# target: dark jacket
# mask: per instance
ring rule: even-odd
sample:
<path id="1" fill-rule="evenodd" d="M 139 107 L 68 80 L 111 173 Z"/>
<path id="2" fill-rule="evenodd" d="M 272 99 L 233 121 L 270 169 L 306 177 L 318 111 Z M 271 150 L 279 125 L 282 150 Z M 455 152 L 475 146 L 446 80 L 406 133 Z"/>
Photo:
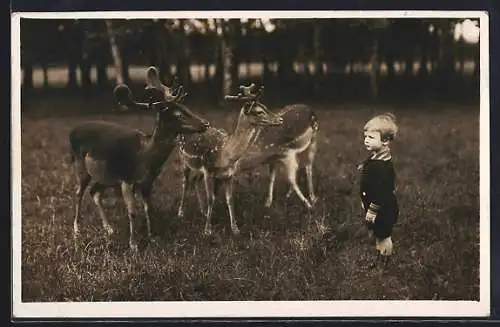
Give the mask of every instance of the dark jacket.
<path id="1" fill-rule="evenodd" d="M 369 159 L 362 163 L 360 169 L 361 173 L 360 192 L 360 196 L 365 210 L 365 214 L 369 210 L 377 214 L 374 223 L 367 223 L 368 228 L 373 230 L 375 237 L 381 239 L 391 236 L 393 226 L 396 222 L 398 217 L 399 211 L 397 199 L 395 193 L 395 173 L 392 161 L 391 159 L 387 160 Z"/>

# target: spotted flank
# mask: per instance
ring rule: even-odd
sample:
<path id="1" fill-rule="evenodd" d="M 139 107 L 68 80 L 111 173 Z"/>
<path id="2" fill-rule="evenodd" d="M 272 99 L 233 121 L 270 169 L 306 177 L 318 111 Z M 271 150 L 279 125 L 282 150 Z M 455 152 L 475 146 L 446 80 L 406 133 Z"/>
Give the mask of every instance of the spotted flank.
<path id="1" fill-rule="evenodd" d="M 190 183 L 189 176 L 196 175 L 199 180 L 203 180 L 207 197 L 207 207 L 204 208 L 199 198 L 200 212 L 204 213 L 206 219 L 204 233 L 208 235 L 212 233 L 211 221 L 212 209 L 218 186 L 225 188 L 225 198 L 233 234 L 238 234 L 239 230 L 232 202 L 232 179 L 241 171 L 254 169 L 263 164 L 269 165 L 270 173 L 270 178 L 268 182 L 268 194 L 264 205 L 269 208 L 273 201 L 273 191 L 277 165 L 283 165 L 290 188 L 309 210 L 317 200 L 314 190 L 312 174 L 313 170 L 313 163 L 316 151 L 316 135 L 319 129 L 319 124 L 312 108 L 304 104 L 295 104 L 286 106 L 275 112 L 270 111 L 262 104 L 250 106 L 244 101 L 232 131 L 228 134 L 224 130 L 211 127 L 202 133 L 185 136 L 180 139 L 179 152 L 182 164 L 183 182 L 181 192 L 181 199 L 178 210 L 179 218 L 185 213 L 183 208 L 185 192 Z M 304 166 L 307 176 L 308 198 L 303 194 L 297 183 L 297 171 L 300 163 Z M 251 95 L 225 96 L 231 100 L 245 100 L 249 97 L 255 105 L 255 98 Z M 214 180 L 214 187 L 209 190 L 208 183 L 209 178 Z M 299 163 L 299 153 L 307 153 L 303 158 L 304 162 Z M 252 86 L 241 88 L 251 93 Z"/>

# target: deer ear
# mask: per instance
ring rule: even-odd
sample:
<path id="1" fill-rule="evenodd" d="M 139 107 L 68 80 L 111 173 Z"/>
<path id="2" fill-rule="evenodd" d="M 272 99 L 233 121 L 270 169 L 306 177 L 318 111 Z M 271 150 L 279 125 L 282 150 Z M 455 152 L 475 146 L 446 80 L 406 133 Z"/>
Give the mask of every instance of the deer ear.
<path id="1" fill-rule="evenodd" d="M 146 74 L 146 82 L 149 86 L 150 85 L 158 87 L 160 84 L 161 86 L 161 82 L 159 78 L 159 71 L 156 67 L 152 66 L 151 66 L 147 69 Z"/>
<path id="2" fill-rule="evenodd" d="M 118 104 L 126 106 L 126 105 L 130 105 L 133 102 L 131 98 L 131 91 L 127 85 L 125 84 L 120 84 L 115 87 L 113 93 Z"/>

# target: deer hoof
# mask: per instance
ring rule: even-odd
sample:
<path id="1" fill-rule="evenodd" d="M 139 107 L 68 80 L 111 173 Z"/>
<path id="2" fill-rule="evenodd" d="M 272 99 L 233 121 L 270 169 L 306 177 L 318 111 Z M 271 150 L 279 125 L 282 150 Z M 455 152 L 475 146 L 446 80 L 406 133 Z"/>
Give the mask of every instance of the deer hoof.
<path id="1" fill-rule="evenodd" d="M 184 217 L 184 213 L 183 210 L 179 210 L 178 213 L 178 218 L 183 218 Z"/>
<path id="2" fill-rule="evenodd" d="M 272 204 L 272 201 L 268 200 L 267 199 L 264 205 L 265 208 L 270 208 Z"/>
<path id="3" fill-rule="evenodd" d="M 212 235 L 212 231 L 211 227 L 206 226 L 204 230 L 204 234 L 205 236 L 209 236 Z"/>
<path id="4" fill-rule="evenodd" d="M 109 225 L 105 225 L 104 228 L 106 232 L 109 235 L 107 236 L 111 236 L 114 232 L 113 228 Z"/>
<path id="5" fill-rule="evenodd" d="M 138 247 L 137 243 L 133 242 L 130 242 L 129 244 L 131 251 L 135 253 L 138 252 Z"/>
<path id="6" fill-rule="evenodd" d="M 232 227 L 232 231 L 233 235 L 238 236 L 236 235 L 240 235 L 240 231 L 238 227 L 237 226 L 233 226 L 235 227 Z"/>

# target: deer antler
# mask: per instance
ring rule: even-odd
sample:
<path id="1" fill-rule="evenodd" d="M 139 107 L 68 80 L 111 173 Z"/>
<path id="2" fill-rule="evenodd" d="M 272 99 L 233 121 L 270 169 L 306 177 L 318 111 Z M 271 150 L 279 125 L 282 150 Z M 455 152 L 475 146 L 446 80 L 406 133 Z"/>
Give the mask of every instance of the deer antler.
<path id="1" fill-rule="evenodd" d="M 182 103 L 184 99 L 188 94 L 184 89 L 185 88 L 181 85 L 179 85 L 176 89 L 176 93 L 174 97 L 174 101 L 180 103 Z"/>
<path id="2" fill-rule="evenodd" d="M 129 87 L 125 84 L 120 84 L 115 87 L 113 92 L 118 104 L 122 106 L 122 108 L 127 109 L 130 107 L 137 107 L 145 110 L 154 108 L 163 102 L 155 102 L 151 101 L 147 103 L 138 102 L 132 99 L 132 93 Z M 155 88 L 153 86 L 152 90 Z"/>
<path id="3" fill-rule="evenodd" d="M 150 66 L 146 72 L 146 81 L 147 85 L 145 91 L 149 98 L 154 97 L 157 99 L 163 98 L 167 102 L 172 102 L 183 103 L 184 98 L 189 94 L 183 91 L 183 86 L 179 82 L 178 76 L 174 76 L 172 80 L 172 85 L 170 88 L 162 83 L 159 78 L 159 71 L 155 66 Z"/>
<path id="4" fill-rule="evenodd" d="M 261 86 L 257 89 L 256 93 L 252 93 L 256 86 L 254 83 L 253 83 L 248 86 L 240 85 L 239 88 L 242 92 L 238 93 L 236 96 L 228 95 L 225 96 L 225 100 L 228 101 L 257 101 L 260 97 L 261 96 L 265 86 Z"/>
<path id="5" fill-rule="evenodd" d="M 248 86 L 240 85 L 239 88 L 242 92 L 244 96 L 250 96 L 253 94 L 251 93 L 255 88 L 256 87 L 255 83 L 252 83 Z"/>
<path id="6" fill-rule="evenodd" d="M 153 66 L 151 66 L 147 69 L 146 74 L 146 85 L 147 83 L 146 89 L 150 89 L 154 88 L 159 89 L 163 93 L 165 98 L 167 98 L 171 96 L 173 92 L 173 87 L 169 87 L 163 84 L 160 79 L 159 76 L 159 69 Z"/>

